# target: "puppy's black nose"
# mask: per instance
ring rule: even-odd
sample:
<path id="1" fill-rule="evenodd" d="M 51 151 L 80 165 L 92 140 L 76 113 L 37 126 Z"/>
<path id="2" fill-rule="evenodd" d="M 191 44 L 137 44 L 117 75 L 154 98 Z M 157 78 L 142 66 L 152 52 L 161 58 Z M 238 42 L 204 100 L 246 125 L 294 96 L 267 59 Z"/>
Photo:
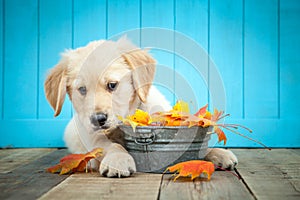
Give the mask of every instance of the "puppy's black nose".
<path id="1" fill-rule="evenodd" d="M 103 113 L 100 112 L 100 113 L 93 114 L 90 119 L 92 124 L 95 126 L 103 126 L 107 120 L 107 114 Z"/>

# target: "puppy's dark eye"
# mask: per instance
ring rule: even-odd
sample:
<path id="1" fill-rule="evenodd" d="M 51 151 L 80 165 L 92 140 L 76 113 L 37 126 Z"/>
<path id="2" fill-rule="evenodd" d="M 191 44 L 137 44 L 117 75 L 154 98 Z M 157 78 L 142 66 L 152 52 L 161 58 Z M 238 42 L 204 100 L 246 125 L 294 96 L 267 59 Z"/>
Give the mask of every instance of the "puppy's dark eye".
<path id="1" fill-rule="evenodd" d="M 87 90 L 85 86 L 81 86 L 83 87 L 79 87 L 78 90 L 81 95 L 84 96 L 87 94 Z"/>
<path id="2" fill-rule="evenodd" d="M 107 88 L 109 91 L 113 91 L 116 90 L 117 86 L 118 86 L 118 82 L 108 82 L 107 84 Z"/>

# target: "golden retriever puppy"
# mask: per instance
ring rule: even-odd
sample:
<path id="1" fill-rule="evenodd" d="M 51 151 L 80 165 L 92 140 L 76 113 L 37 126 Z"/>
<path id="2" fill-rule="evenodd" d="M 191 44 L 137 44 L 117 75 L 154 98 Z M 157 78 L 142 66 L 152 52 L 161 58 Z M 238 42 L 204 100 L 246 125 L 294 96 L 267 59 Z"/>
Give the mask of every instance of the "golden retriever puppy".
<path id="1" fill-rule="evenodd" d="M 71 153 L 84 153 L 98 147 L 105 149 L 105 154 L 101 160 L 95 160 L 92 164 L 93 168 L 97 169 L 102 175 L 110 177 L 126 177 L 136 171 L 135 163 L 132 157 L 123 147 L 122 133 L 116 127 L 118 123 L 116 115 L 125 116 L 133 113 L 138 108 L 151 112 L 170 110 L 171 106 L 165 98 L 152 84 L 155 72 L 155 60 L 145 51 L 140 49 L 135 46 L 125 38 L 122 38 L 115 42 L 102 40 L 91 42 L 87 46 L 72 50 L 68 50 L 62 54 L 62 58 L 58 64 L 51 70 L 45 82 L 45 92 L 47 99 L 55 112 L 55 117 L 60 114 L 66 94 L 68 94 L 75 110 L 75 114 L 65 129 L 64 140 Z M 225 168 L 232 168 L 236 165 L 237 161 L 236 157 L 230 151 L 222 149 L 214 149 L 208 153 L 206 158 Z"/>

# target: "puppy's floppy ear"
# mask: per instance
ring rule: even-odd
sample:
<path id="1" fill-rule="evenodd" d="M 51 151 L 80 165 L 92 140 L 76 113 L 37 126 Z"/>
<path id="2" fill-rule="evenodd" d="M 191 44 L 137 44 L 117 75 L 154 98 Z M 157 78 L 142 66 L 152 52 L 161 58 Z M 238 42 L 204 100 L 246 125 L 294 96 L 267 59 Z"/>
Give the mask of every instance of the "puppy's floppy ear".
<path id="1" fill-rule="evenodd" d="M 65 99 L 67 82 L 66 80 L 67 64 L 66 60 L 63 59 L 52 69 L 47 77 L 47 78 L 44 85 L 45 93 L 47 99 L 50 104 L 54 110 L 55 112 L 54 116 L 56 117 L 60 114 L 63 103 Z"/>
<path id="2" fill-rule="evenodd" d="M 139 49 L 123 54 L 123 56 L 125 60 L 131 68 L 132 70 L 132 76 L 134 88 L 135 88 L 139 97 L 142 102 L 146 102 L 147 97 L 148 93 L 153 81 L 155 72 L 155 67 L 156 61 L 152 58 L 148 52 L 144 50 Z"/>

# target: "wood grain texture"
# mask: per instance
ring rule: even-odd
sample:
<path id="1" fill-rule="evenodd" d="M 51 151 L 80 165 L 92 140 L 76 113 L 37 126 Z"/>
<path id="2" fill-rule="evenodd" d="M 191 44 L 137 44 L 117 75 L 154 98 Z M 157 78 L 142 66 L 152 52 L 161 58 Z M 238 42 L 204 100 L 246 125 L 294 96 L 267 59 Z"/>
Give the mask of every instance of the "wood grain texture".
<path id="1" fill-rule="evenodd" d="M 132 176 L 128 178 L 108 178 L 100 176 L 97 172 L 87 173 L 77 173 L 70 176 L 47 173 L 45 169 L 58 163 L 59 159 L 68 153 L 66 149 L 61 150 L 51 149 L 4 149 L 0 151 L 0 158 L 1 168 L 12 166 L 10 159 L 19 161 L 18 168 L 11 169 L 9 173 L 0 173 L 0 199 L 107 199 L 111 200 L 118 199 L 128 199 L 132 200 L 139 199 L 161 199 L 165 200 L 182 199 L 256 199 L 299 199 L 300 183 L 300 176 L 299 163 L 300 149 L 274 149 L 270 151 L 259 149 L 232 149 L 239 159 L 239 163 L 237 171 L 243 179 L 241 180 L 229 173 L 222 171 L 218 171 L 213 174 L 210 182 L 203 178 L 196 178 L 193 182 L 188 178 L 180 178 L 173 182 L 173 178 L 171 174 L 136 173 Z"/>
<path id="2" fill-rule="evenodd" d="M 160 199 L 163 200 L 180 199 L 184 200 L 189 199 L 234 199 L 238 200 L 243 199 L 254 199 L 247 189 L 243 184 L 241 180 L 229 173 L 222 171 L 215 171 L 212 177 L 210 181 L 208 181 L 204 178 L 197 178 L 193 180 L 195 181 L 190 181 L 190 178 L 178 178 L 175 183 L 172 179 L 175 178 L 170 175 L 165 175 L 161 186 Z"/>
<path id="3" fill-rule="evenodd" d="M 159 191 L 161 179 L 162 175 L 158 174 L 154 174 L 136 173 L 132 177 L 119 179 L 120 178 L 110 178 L 102 177 L 97 173 L 88 174 L 82 173 L 84 174 L 75 174 L 73 175 L 41 197 L 42 200 L 53 199 L 110 199 L 108 200 L 117 199 L 139 199 L 152 200 L 157 198 Z"/>
<path id="4" fill-rule="evenodd" d="M 55 151 L 55 149 L 12 149 L 10 150 L 0 150 L 0 174 L 6 173 L 10 173 L 15 169 L 21 166 L 23 166 L 36 159 L 40 158 L 53 151 Z"/>
<path id="5" fill-rule="evenodd" d="M 56 164 L 57 164 L 62 157 L 67 154 L 67 150 L 57 150 L 38 159 L 33 161 L 6 174 L 0 174 L 0 188 L 1 192 L 0 195 L 0 199 L 36 199 L 56 185 L 69 176 L 60 176 L 56 174 L 52 174 L 45 171 L 47 168 Z"/>
<path id="6" fill-rule="evenodd" d="M 254 194 L 257 199 L 300 199 L 300 167 L 300 160 L 299 149 L 296 154 L 293 151 L 281 149 L 274 149 L 270 151 L 262 149 L 260 150 L 233 150 L 239 159 L 238 171 L 248 186 Z"/>

